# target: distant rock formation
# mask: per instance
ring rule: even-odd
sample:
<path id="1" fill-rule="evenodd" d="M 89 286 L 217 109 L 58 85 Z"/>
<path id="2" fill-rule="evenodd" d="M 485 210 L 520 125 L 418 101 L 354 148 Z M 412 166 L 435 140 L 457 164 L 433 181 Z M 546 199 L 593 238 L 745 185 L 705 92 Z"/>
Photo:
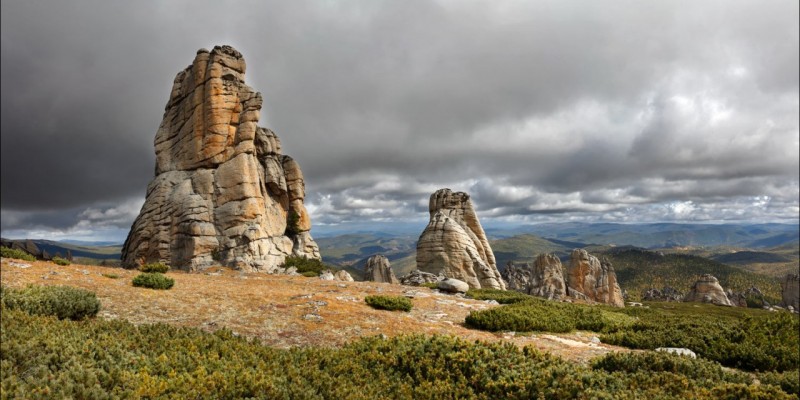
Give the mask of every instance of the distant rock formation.
<path id="1" fill-rule="evenodd" d="M 540 254 L 536 259 L 532 265 L 530 279 L 527 290 L 528 294 L 549 299 L 560 299 L 567 296 L 567 288 L 565 283 L 562 265 L 560 259 L 553 254 Z M 620 295 L 620 301 L 622 301 L 621 293 Z M 614 281 L 616 284 L 616 279 L 614 276 Z"/>
<path id="2" fill-rule="evenodd" d="M 580 293 L 590 300 L 619 307 L 624 307 L 624 299 L 613 268 L 607 260 L 600 261 L 597 257 L 589 254 L 586 250 L 580 249 L 575 249 L 571 254 L 569 266 L 567 270 L 567 284 L 571 290 L 570 296 L 580 298 Z"/>
<path id="3" fill-rule="evenodd" d="M 527 264 L 516 264 L 513 262 L 509 262 L 501 273 L 501 275 L 506 284 L 506 289 L 518 291 L 523 293 L 527 293 L 531 274 L 531 265 Z"/>
<path id="4" fill-rule="evenodd" d="M 156 167 L 154 180 L 148 185 L 146 200 L 130 231 L 122 251 L 123 266 L 130 268 L 146 263 L 162 261 L 175 268 L 193 270 L 215 265 L 223 265 L 247 271 L 277 272 L 286 255 L 296 255 L 320 259 L 318 248 L 309 233 L 311 223 L 304 204 L 305 192 L 304 178 L 298 164 L 290 157 L 282 154 L 280 142 L 274 132 L 258 126 L 262 104 L 262 96 L 244 83 L 245 62 L 241 54 L 230 46 L 217 46 L 211 51 L 203 49 L 198 51 L 193 63 L 176 76 L 164 116 L 155 138 Z"/>
<path id="5" fill-rule="evenodd" d="M 400 284 L 408 286 L 419 286 L 426 283 L 436 283 L 440 281 L 445 279 L 445 277 L 441 275 L 437 275 L 417 270 L 412 270 L 411 272 L 404 276 L 400 278 Z"/>
<path id="6" fill-rule="evenodd" d="M 23 251 L 37 258 L 42 259 L 49 259 L 49 254 L 39 248 L 33 241 L 29 239 L 23 240 L 15 240 L 2 238 L 0 241 L 0 245 L 9 248 Z"/>
<path id="7" fill-rule="evenodd" d="M 679 302 L 683 301 L 684 295 L 677 290 L 671 287 L 665 287 L 660 290 L 653 288 L 649 289 L 642 294 L 642 300 L 647 301 L 654 301 Z"/>
<path id="8" fill-rule="evenodd" d="M 504 290 L 506 287 L 496 266 L 494 255 L 476 214 L 468 194 L 461 192 L 453 192 L 449 189 L 440 189 L 431 195 L 429 205 L 430 221 L 418 240 L 416 258 L 418 270 L 441 275 L 466 282 L 472 288 L 490 288 Z"/>
<path id="9" fill-rule="evenodd" d="M 394 284 L 399 284 L 400 280 L 395 275 L 391 267 L 388 259 L 382 255 L 376 255 L 369 258 L 366 262 L 364 272 L 365 281 L 384 282 Z"/>
<path id="10" fill-rule="evenodd" d="M 733 306 L 720 284 L 717 278 L 709 274 L 704 274 L 696 281 L 688 294 L 684 297 L 684 301 L 689 302 L 694 302 L 709 303 L 717 305 L 729 306 Z"/>
<path id="11" fill-rule="evenodd" d="M 796 274 L 787 274 L 781 282 L 782 294 L 782 300 L 781 305 L 785 307 L 791 306 L 796 311 L 800 310 L 800 275 Z"/>
<path id="12" fill-rule="evenodd" d="M 355 282 L 354 281 L 353 277 L 346 271 L 344 270 L 340 270 L 333 274 L 337 281 L 353 282 Z"/>

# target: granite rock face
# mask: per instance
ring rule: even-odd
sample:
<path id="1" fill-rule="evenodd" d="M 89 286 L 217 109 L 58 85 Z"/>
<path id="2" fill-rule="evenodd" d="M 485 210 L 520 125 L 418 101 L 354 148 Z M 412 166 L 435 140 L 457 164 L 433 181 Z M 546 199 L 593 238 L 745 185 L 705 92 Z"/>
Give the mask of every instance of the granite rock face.
<path id="1" fill-rule="evenodd" d="M 472 288 L 489 288 L 505 290 L 506 287 L 497 268 L 494 255 L 480 223 L 468 194 L 461 192 L 453 192 L 449 189 L 441 189 L 431 195 L 429 205 L 430 221 L 418 240 L 416 258 L 418 270 L 435 274 L 439 274 L 466 282 Z"/>
<path id="2" fill-rule="evenodd" d="M 782 294 L 782 306 L 787 307 L 791 306 L 795 310 L 800 310 L 800 276 L 797 274 L 787 274 L 781 282 Z"/>
<path id="3" fill-rule="evenodd" d="M 567 283 L 571 291 L 569 295 L 580 299 L 581 295 L 571 293 L 576 292 L 583 295 L 590 300 L 619 307 L 624 307 L 624 301 L 622 292 L 616 278 L 616 275 L 611 264 L 604 260 L 602 261 L 582 249 L 575 249 L 571 254 L 570 259 L 570 263 L 566 273 Z"/>
<path id="4" fill-rule="evenodd" d="M 376 255 L 369 258 L 366 262 L 364 272 L 365 281 L 384 282 L 394 284 L 399 284 L 400 280 L 395 275 L 391 267 L 388 259 L 382 255 Z"/>
<path id="5" fill-rule="evenodd" d="M 689 302 L 694 302 L 709 303 L 717 305 L 729 306 L 733 306 L 719 282 L 717 278 L 709 274 L 704 274 L 697 280 L 689 292 L 684 298 L 684 301 Z"/>
<path id="6" fill-rule="evenodd" d="M 567 288 L 564 279 L 563 269 L 560 259 L 553 254 L 540 254 L 536 259 L 532 265 L 529 284 L 527 290 L 528 294 L 549 299 L 560 299 L 567 296 Z"/>
<path id="7" fill-rule="evenodd" d="M 217 46 L 211 51 L 199 50 L 192 64 L 176 76 L 161 124 L 155 138 L 156 165 L 154 178 L 148 186 L 146 200 L 131 229 L 122 251 L 123 266 L 131 268 L 141 264 L 160 261 L 180 269 L 195 270 L 214 265 L 223 265 L 247 271 L 279 272 L 279 266 L 288 254 L 320 259 L 318 248 L 309 233 L 311 222 L 304 204 L 305 188 L 303 175 L 296 161 L 282 153 L 280 141 L 275 133 L 258 125 L 262 103 L 262 95 L 245 84 L 245 62 L 241 54 L 230 46 Z"/>

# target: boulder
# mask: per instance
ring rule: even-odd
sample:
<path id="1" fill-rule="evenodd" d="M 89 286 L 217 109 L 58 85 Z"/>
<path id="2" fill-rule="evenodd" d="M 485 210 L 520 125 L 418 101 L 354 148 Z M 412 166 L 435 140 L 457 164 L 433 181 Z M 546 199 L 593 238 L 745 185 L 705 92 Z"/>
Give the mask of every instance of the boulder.
<path id="1" fill-rule="evenodd" d="M 391 267 L 388 259 L 382 255 L 375 255 L 366 260 L 364 272 L 365 281 L 384 282 L 394 284 L 399 284 L 400 280 L 395 275 Z"/>
<path id="2" fill-rule="evenodd" d="M 800 310 L 800 275 L 796 274 L 787 274 L 781 282 L 782 294 L 782 298 L 781 305 L 788 308 L 790 306 L 795 310 Z"/>
<path id="3" fill-rule="evenodd" d="M 685 348 L 663 347 L 659 347 L 654 350 L 658 352 L 663 352 L 685 356 L 692 358 L 696 358 L 696 354 L 692 350 Z"/>
<path id="4" fill-rule="evenodd" d="M 468 194 L 461 192 L 453 192 L 449 189 L 440 189 L 431 195 L 429 203 L 430 221 L 418 240 L 416 259 L 418 269 L 425 272 L 439 274 L 466 282 L 472 288 L 489 288 L 505 290 L 506 286 L 496 266 L 495 258 Z"/>
<path id="5" fill-rule="evenodd" d="M 471 288 L 467 283 L 457 279 L 451 278 L 447 278 L 438 282 L 437 287 L 440 290 L 451 293 L 465 293 Z"/>
<path id="6" fill-rule="evenodd" d="M 343 270 L 338 270 L 334 275 L 335 279 L 341 281 L 350 282 L 354 282 L 354 280 L 352 277 L 347 271 Z"/>
<path id="7" fill-rule="evenodd" d="M 601 260 L 582 249 L 576 249 L 571 253 L 569 266 L 567 270 L 567 284 L 572 290 L 581 294 L 593 301 L 620 307 L 624 307 L 624 299 L 613 268 L 607 260 Z"/>
<path id="8" fill-rule="evenodd" d="M 694 302 L 709 303 L 717 305 L 729 306 L 733 305 L 728 298 L 717 278 L 709 274 L 704 274 L 697 280 L 689 292 L 684 298 L 684 301 L 689 302 Z"/>
<path id="9" fill-rule="evenodd" d="M 331 281 L 336 280 L 336 278 L 334 274 L 329 270 L 325 270 L 319 275 L 319 279 L 322 280 Z"/>
<path id="10" fill-rule="evenodd" d="M 258 126 L 262 105 L 262 95 L 245 84 L 245 61 L 241 54 L 230 46 L 218 46 L 211 50 L 199 49 L 193 62 L 176 76 L 163 118 L 155 137 L 155 176 L 147 188 L 146 200 L 122 248 L 122 265 L 131 269 L 146 263 L 163 262 L 177 269 L 196 270 L 216 265 L 247 271 L 278 272 L 286 256 L 293 255 L 319 259 L 319 250 L 309 233 L 311 225 L 304 203 L 305 187 L 303 175 L 296 161 L 282 152 L 279 139 L 271 130 Z"/>
<path id="11" fill-rule="evenodd" d="M 436 283 L 446 278 L 442 276 L 429 273 L 417 270 L 412 270 L 411 272 L 399 279 L 402 285 L 413 286 L 419 286 L 425 283 Z"/>
<path id="12" fill-rule="evenodd" d="M 540 254 L 535 260 L 532 265 L 529 284 L 527 290 L 528 294 L 549 299 L 560 299 L 567 295 L 567 291 L 561 262 L 559 258 L 553 254 Z"/>

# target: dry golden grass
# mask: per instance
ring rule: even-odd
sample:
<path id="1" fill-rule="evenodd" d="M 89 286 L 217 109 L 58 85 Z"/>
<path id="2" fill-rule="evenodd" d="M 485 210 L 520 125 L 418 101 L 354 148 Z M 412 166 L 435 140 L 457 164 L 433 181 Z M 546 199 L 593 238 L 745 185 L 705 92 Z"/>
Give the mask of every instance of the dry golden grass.
<path id="1" fill-rule="evenodd" d="M 266 345 L 281 348 L 297 346 L 338 346 L 360 337 L 381 334 L 391 337 L 402 334 L 448 334 L 471 340 L 512 342 L 520 346 L 531 345 L 571 360 L 583 362 L 611 351 L 628 351 L 619 347 L 591 343 L 592 333 L 578 332 L 570 334 L 532 335 L 497 334 L 464 328 L 462 324 L 469 311 L 495 307 L 482 301 L 461 298 L 422 288 L 370 282 L 323 281 L 316 278 L 241 272 L 223 268 L 214 268 L 203 273 L 168 272 L 176 282 L 173 288 L 167 291 L 132 287 L 131 280 L 139 272 L 110 267 L 82 265 L 59 266 L 48 262 L 23 262 L 31 266 L 23 268 L 8 263 L 20 260 L 1 259 L 0 272 L 2 284 L 11 287 L 22 287 L 29 284 L 44 285 L 68 285 L 94 291 L 102 303 L 99 318 L 124 319 L 136 324 L 163 323 L 212 331 L 225 327 L 240 335 L 257 338 Z M 414 307 L 411 312 L 394 312 L 371 309 L 364 301 L 365 296 L 374 294 L 414 296 L 412 300 Z M 117 280 L 102 274 L 120 275 Z"/>

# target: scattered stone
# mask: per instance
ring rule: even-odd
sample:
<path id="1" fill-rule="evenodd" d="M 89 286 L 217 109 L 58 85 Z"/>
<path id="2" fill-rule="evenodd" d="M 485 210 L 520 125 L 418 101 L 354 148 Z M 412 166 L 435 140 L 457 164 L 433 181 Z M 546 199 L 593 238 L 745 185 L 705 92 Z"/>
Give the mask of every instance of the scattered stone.
<path id="1" fill-rule="evenodd" d="M 696 358 L 696 354 L 692 350 L 685 348 L 662 347 L 655 349 L 655 351 L 660 352 L 665 352 L 673 354 L 679 354 L 677 355 L 687 356 L 691 358 Z"/>
<path id="2" fill-rule="evenodd" d="M 417 290 L 407 290 L 403 292 L 403 296 L 410 298 L 423 298 L 430 297 L 430 295 Z"/>
<path id="3" fill-rule="evenodd" d="M 401 284 L 409 286 L 419 286 L 425 283 L 436 283 L 446 278 L 443 277 L 443 276 L 417 270 L 412 270 L 411 272 L 400 279 Z"/>
<path id="4" fill-rule="evenodd" d="M 293 300 L 300 299 L 309 299 L 313 297 L 313 294 L 305 294 L 303 295 L 296 295 L 289 298 Z"/>
<path id="5" fill-rule="evenodd" d="M 709 274 L 704 274 L 696 281 L 689 293 L 685 296 L 684 301 L 689 302 L 711 303 L 712 304 L 726 306 L 732 306 L 732 305 L 720 284 L 717 278 Z"/>
<path id="6" fill-rule="evenodd" d="M 457 279 L 451 278 L 446 279 L 438 282 L 438 289 L 446 292 L 453 293 L 466 293 L 471 287 L 465 282 Z"/>
<path id="7" fill-rule="evenodd" d="M 601 343 L 601 341 L 598 337 L 594 336 L 593 335 L 590 339 L 591 344 L 592 343 L 599 344 Z"/>
<path id="8" fill-rule="evenodd" d="M 323 307 L 328 305 L 329 304 L 325 301 L 319 300 L 315 301 L 311 301 L 306 304 L 308 304 L 314 307 Z"/>
<path id="9" fill-rule="evenodd" d="M 632 307 L 643 307 L 643 304 L 639 302 L 628 302 L 627 304 Z"/>
<path id="10" fill-rule="evenodd" d="M 416 259 L 418 269 L 430 273 L 439 274 L 466 282 L 470 288 L 491 288 L 505 290 L 505 284 L 497 268 L 494 255 L 473 207 L 469 195 L 463 192 L 453 192 L 449 189 L 440 189 L 431 195 L 429 203 L 430 221 L 418 240 Z"/>
<path id="11" fill-rule="evenodd" d="M 33 265 L 25 263 L 13 261 L 9 261 L 8 264 L 9 265 L 15 267 L 24 269 L 29 268 Z"/>
<path id="12" fill-rule="evenodd" d="M 487 300 L 484 301 L 484 302 L 491 305 L 499 305 L 500 303 L 495 300 L 491 299 Z"/>
<path id="13" fill-rule="evenodd" d="M 210 51 L 198 51 L 193 63 L 176 76 L 163 118 L 155 138 L 155 177 L 148 186 L 146 200 L 130 231 L 122 250 L 122 265 L 129 269 L 149 262 L 165 262 L 176 269 L 195 270 L 221 265 L 247 271 L 272 272 L 290 255 L 319 259 L 319 249 L 309 233 L 311 226 L 309 215 L 304 205 L 305 187 L 303 175 L 296 161 L 282 153 L 280 141 L 273 131 L 258 126 L 263 101 L 261 95 L 245 84 L 245 61 L 241 54 L 231 46 L 218 46 Z"/>
<path id="14" fill-rule="evenodd" d="M 311 321 L 321 322 L 323 319 L 324 318 L 317 314 L 307 314 L 303 316 L 303 318 L 304 320 Z"/>

